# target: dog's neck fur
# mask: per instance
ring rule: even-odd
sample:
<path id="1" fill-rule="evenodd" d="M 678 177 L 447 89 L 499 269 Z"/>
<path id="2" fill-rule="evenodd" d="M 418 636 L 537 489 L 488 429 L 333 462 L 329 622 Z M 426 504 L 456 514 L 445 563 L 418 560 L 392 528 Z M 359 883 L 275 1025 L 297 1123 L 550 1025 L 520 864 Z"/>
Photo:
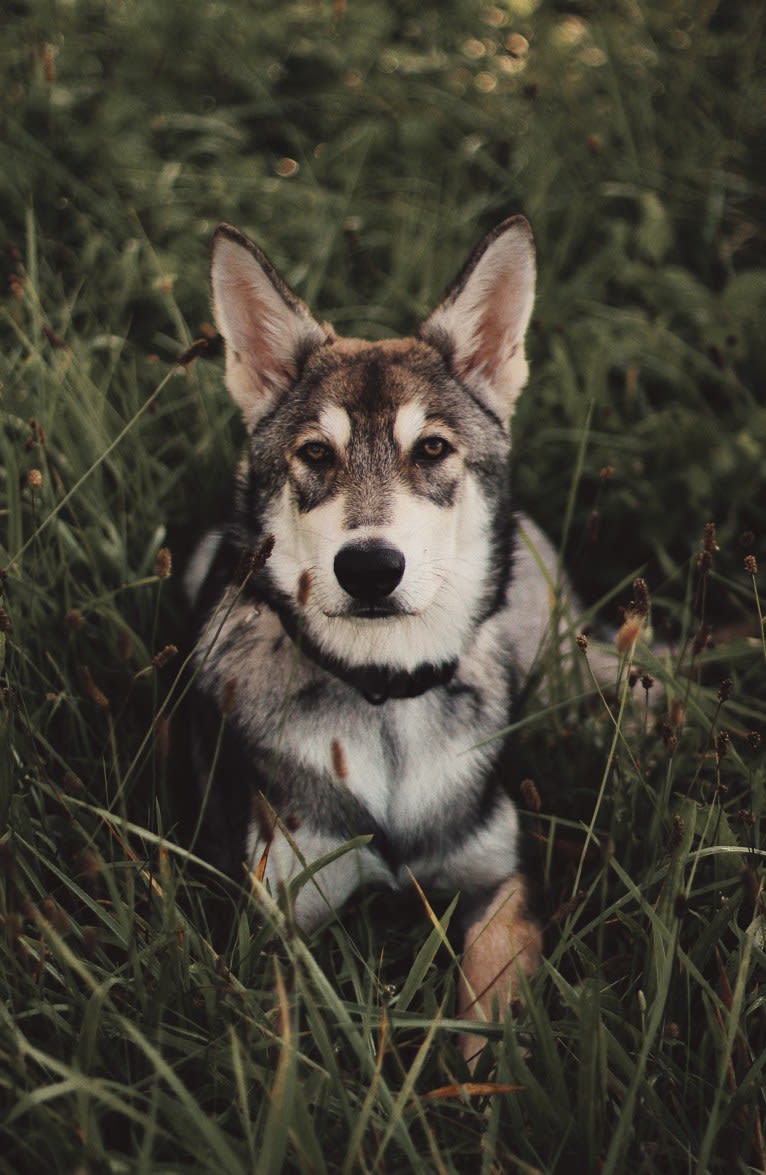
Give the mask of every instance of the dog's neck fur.
<path id="1" fill-rule="evenodd" d="M 372 705 L 380 705 L 392 699 L 403 699 L 417 697 L 436 687 L 445 685 L 452 679 L 458 663 L 456 658 L 437 665 L 424 663 L 409 671 L 378 665 L 350 666 L 332 655 L 324 652 L 302 629 L 299 618 L 290 610 L 275 608 L 283 627 L 302 654 L 330 674 L 354 688 Z"/>
<path id="2" fill-rule="evenodd" d="M 196 584 L 193 577 L 187 585 L 190 596 L 194 599 L 197 623 L 202 624 L 220 593 L 228 588 L 250 600 L 256 608 L 267 607 L 278 619 L 284 631 L 302 656 L 334 677 L 352 687 L 371 705 L 380 705 L 391 699 L 413 698 L 450 682 L 457 668 L 459 658 L 451 658 L 438 663 L 424 662 L 410 670 L 379 664 L 353 666 L 323 649 L 307 633 L 301 617 L 282 594 L 275 590 L 263 568 L 256 575 L 241 577 L 250 548 L 234 530 L 217 538 L 215 554 Z"/>

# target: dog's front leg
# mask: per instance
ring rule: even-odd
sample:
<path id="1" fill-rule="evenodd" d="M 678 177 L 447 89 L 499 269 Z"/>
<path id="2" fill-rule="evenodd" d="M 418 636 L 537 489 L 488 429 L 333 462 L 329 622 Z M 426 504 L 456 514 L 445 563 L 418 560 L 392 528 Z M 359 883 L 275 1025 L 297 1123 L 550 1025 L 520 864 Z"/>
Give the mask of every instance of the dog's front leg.
<path id="1" fill-rule="evenodd" d="M 541 957 L 542 931 L 528 911 L 526 884 L 521 874 L 516 873 L 501 885 L 481 914 L 471 921 L 466 931 L 459 988 L 459 1017 L 471 1020 L 485 1020 L 497 1015 L 502 1018 L 506 1007 L 517 995 L 519 973 L 529 978 L 538 967 Z M 485 1041 L 483 1037 L 465 1033 L 460 1040 L 461 1049 L 472 1070 Z"/>
<path id="2" fill-rule="evenodd" d="M 309 936 L 331 919 L 334 913 L 339 911 L 356 890 L 367 885 L 391 885 L 391 873 L 379 856 L 366 846 L 342 851 L 348 843 L 333 834 L 310 830 L 308 823 L 290 832 L 281 825 L 272 830 L 268 839 L 264 841 L 262 828 L 254 823 L 248 843 L 248 852 L 253 871 L 266 885 L 272 896 L 276 896 L 308 870 L 312 873 L 293 896 L 293 916 L 297 925 Z"/>

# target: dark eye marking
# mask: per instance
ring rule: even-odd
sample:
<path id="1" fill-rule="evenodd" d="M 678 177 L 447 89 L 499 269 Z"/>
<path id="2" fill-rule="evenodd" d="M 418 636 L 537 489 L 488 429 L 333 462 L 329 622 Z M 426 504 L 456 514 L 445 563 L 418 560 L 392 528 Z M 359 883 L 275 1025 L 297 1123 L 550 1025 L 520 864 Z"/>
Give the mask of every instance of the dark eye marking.
<path id="1" fill-rule="evenodd" d="M 444 437 L 435 434 L 422 437 L 413 448 L 412 459 L 415 464 L 426 465 L 439 463 L 456 450 Z"/>
<path id="2" fill-rule="evenodd" d="M 325 466 L 331 463 L 334 456 L 333 449 L 329 445 L 319 441 L 308 441 L 297 450 L 297 457 L 303 461 L 307 466 Z"/>

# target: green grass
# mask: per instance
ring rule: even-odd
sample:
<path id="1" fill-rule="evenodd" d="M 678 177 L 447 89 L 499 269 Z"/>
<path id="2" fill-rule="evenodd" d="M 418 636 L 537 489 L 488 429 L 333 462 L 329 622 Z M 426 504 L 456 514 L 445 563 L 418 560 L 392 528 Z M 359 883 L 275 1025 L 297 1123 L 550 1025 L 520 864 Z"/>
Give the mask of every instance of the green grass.
<path id="1" fill-rule="evenodd" d="M 2 41 L 0 210 L 6 275 L 0 298 L 0 676 L 0 1172 L 557 1172 L 744 1172 L 765 1170 L 766 940 L 763 902 L 766 704 L 763 572 L 745 569 L 746 555 L 766 566 L 766 255 L 763 244 L 763 5 L 505 3 L 239 5 L 18 1 L 8 8 Z M 275 899 L 249 889 L 236 896 L 182 845 L 196 815 L 172 778 L 184 644 L 178 576 L 157 577 L 156 551 L 169 545 L 176 568 L 220 505 L 242 438 L 215 359 L 177 368 L 175 359 L 209 324 L 206 242 L 221 218 L 255 235 L 294 287 L 341 330 L 376 337 L 405 330 L 427 312 L 484 229 L 516 210 L 532 220 L 539 252 L 539 294 L 530 346 L 533 376 L 515 418 L 517 499 L 559 541 L 585 598 L 616 626 L 638 573 L 649 581 L 656 632 L 671 654 L 636 653 L 658 685 L 632 685 L 624 663 L 603 700 L 593 691 L 586 654 L 548 661 L 518 720 L 514 795 L 540 796 L 540 810 L 521 801 L 547 932 L 546 960 L 517 1018 L 494 1024 L 472 1084 L 455 1044 L 454 995 L 458 964 L 446 933 L 451 907 L 364 896 L 308 945 Z M 705 523 L 713 520 L 718 544 L 700 563 Z M 162 666 L 152 659 L 169 644 L 182 650 Z"/>

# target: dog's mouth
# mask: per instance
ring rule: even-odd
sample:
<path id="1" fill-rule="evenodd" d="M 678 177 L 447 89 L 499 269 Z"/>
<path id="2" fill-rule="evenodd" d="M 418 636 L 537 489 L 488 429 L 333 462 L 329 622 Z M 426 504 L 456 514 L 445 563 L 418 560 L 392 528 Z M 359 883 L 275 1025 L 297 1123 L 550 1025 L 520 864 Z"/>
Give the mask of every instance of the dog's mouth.
<path id="1" fill-rule="evenodd" d="M 367 620 L 373 621 L 378 620 L 388 620 L 414 615 L 411 611 L 403 608 L 390 601 L 383 600 L 375 603 L 353 603 L 341 610 L 324 613 L 330 618 L 336 619 Z"/>
<path id="2" fill-rule="evenodd" d="M 396 618 L 405 615 L 400 610 L 393 608 L 386 608 L 379 606 L 370 606 L 363 608 L 353 608 L 347 615 L 353 619 L 372 620 L 380 620 Z"/>

